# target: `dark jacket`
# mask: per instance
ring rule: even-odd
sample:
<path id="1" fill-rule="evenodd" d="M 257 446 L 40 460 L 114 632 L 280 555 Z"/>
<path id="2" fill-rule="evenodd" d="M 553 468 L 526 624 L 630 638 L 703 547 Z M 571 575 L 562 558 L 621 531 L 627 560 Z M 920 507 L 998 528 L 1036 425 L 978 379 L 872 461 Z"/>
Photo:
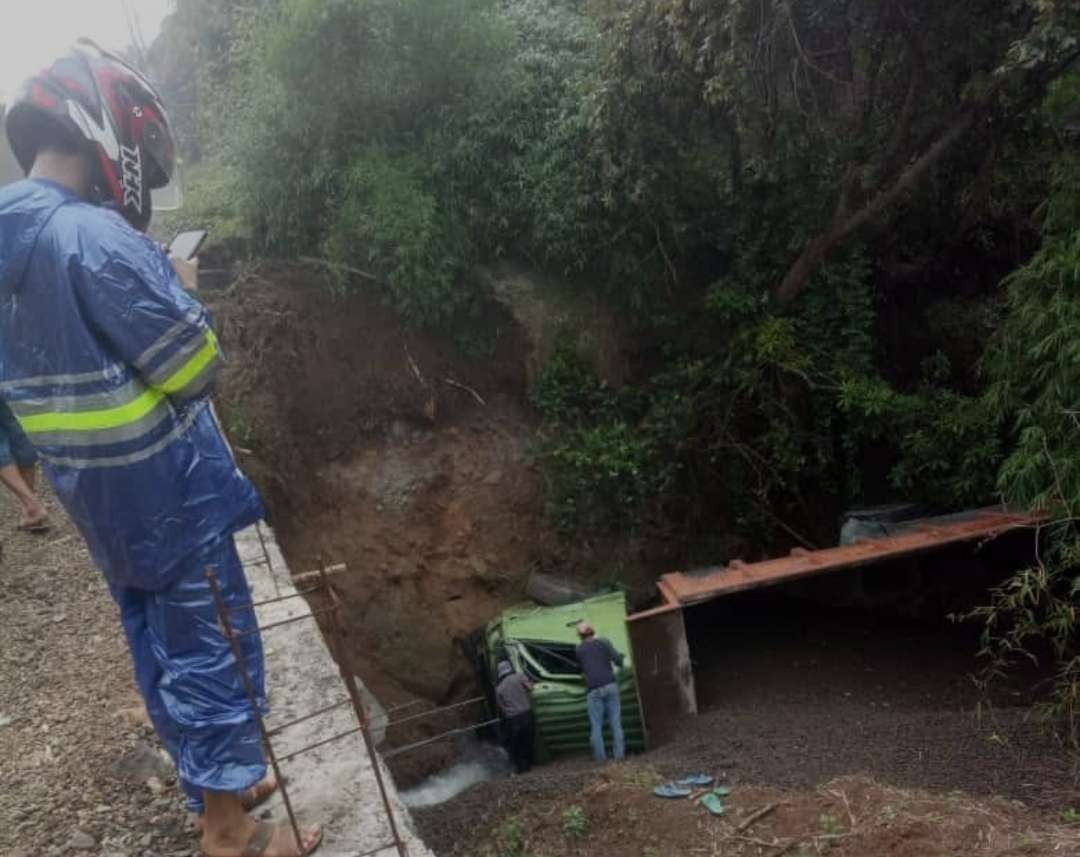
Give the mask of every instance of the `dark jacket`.
<path id="1" fill-rule="evenodd" d="M 531 703 L 529 695 L 530 683 L 523 674 L 510 670 L 500 669 L 498 680 L 496 686 L 496 700 L 499 712 L 503 717 L 508 719 L 531 712 Z"/>
<path id="2" fill-rule="evenodd" d="M 587 688 L 591 690 L 611 684 L 615 682 L 615 678 L 612 663 L 622 667 L 624 656 L 618 652 L 607 638 L 597 638 L 593 637 L 579 644 L 576 649 L 576 655 L 583 672 Z"/>

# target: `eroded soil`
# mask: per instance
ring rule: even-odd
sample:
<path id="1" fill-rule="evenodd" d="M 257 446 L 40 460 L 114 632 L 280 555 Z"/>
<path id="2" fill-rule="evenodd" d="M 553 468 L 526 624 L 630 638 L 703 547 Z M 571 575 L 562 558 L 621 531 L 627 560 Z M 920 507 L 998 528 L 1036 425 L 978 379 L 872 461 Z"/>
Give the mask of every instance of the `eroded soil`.
<path id="1" fill-rule="evenodd" d="M 865 777 L 841 777 L 807 790 L 735 785 L 721 817 L 713 817 L 691 800 L 664 800 L 652 796 L 651 789 L 667 777 L 645 759 L 619 766 L 584 769 L 577 765 L 501 784 L 480 786 L 470 795 L 472 823 L 468 828 L 454 823 L 462 814 L 461 809 L 438 808 L 417 813 L 430 845 L 443 857 L 502 857 L 570 855 L 616 857 L 671 857 L 695 854 L 710 857 L 816 857 L 827 854 L 842 857 L 1004 857 L 1080 854 L 1080 830 L 1009 801 L 893 788 Z"/>
<path id="2" fill-rule="evenodd" d="M 467 360 L 449 343 L 405 327 L 375 296 L 361 292 L 334 297 L 323 277 L 307 268 L 264 269 L 215 299 L 212 304 L 230 361 L 216 401 L 243 466 L 259 485 L 290 566 L 299 572 L 323 562 L 348 564 L 348 572 L 337 579 L 345 596 L 352 668 L 388 707 L 419 699 L 445 705 L 475 693 L 472 668 L 459 649 L 461 641 L 523 595 L 525 581 L 534 569 L 581 577 L 644 564 L 621 561 L 639 548 L 627 539 L 611 545 L 568 544 L 552 528 L 545 513 L 541 476 L 532 459 L 537 420 L 527 400 L 526 374 L 530 350 L 513 318 L 493 305 L 484 324 L 497 333 L 495 352 L 484 359 Z M 404 786 L 448 761 L 450 749 L 439 746 L 393 765 Z M 410 743 L 466 721 L 468 711 L 436 722 L 418 720 L 390 735 L 392 744 Z"/>

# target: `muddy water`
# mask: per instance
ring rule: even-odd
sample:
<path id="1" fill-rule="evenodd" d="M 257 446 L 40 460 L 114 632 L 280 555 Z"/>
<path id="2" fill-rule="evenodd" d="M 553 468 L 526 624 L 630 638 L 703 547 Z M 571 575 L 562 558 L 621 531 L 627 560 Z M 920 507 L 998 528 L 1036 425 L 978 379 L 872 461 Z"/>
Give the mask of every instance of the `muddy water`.
<path id="1" fill-rule="evenodd" d="M 416 786 L 401 793 L 402 801 L 410 808 L 423 808 L 435 806 L 446 802 L 479 783 L 510 776 L 511 766 L 504 751 L 493 745 L 470 740 L 459 747 L 458 760 L 449 768 L 435 774 Z"/>

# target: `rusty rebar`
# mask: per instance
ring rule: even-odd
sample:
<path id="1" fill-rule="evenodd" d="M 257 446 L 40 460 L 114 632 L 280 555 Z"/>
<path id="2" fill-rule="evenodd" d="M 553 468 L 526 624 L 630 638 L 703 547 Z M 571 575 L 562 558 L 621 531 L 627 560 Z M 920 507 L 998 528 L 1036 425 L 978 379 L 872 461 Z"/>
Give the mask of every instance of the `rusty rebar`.
<path id="1" fill-rule="evenodd" d="M 319 577 L 333 605 L 333 612 L 329 620 L 330 638 L 334 641 L 331 648 L 341 676 L 347 687 L 362 738 L 370 760 L 380 795 L 389 823 L 394 845 L 400 857 L 408 857 L 408 850 L 400 834 L 381 770 L 379 759 L 371 737 L 367 719 L 355 678 L 344 663 L 341 624 L 339 618 L 341 602 L 329 581 L 324 563 L 320 561 Z"/>
<path id="2" fill-rule="evenodd" d="M 394 748 L 383 755 L 388 759 L 409 751 L 431 744 L 449 737 L 470 732 L 496 724 L 500 722 L 500 718 L 495 718 L 464 727 L 449 730 L 424 740 L 400 747 Z"/>
<path id="3" fill-rule="evenodd" d="M 270 624 L 237 634 L 237 638 L 242 638 L 255 635 L 266 631 L 297 622 L 330 614 L 334 612 L 334 608 L 328 608 L 320 611 L 316 611 L 276 622 Z"/>
<path id="4" fill-rule="evenodd" d="M 387 722 L 386 728 L 425 718 L 435 714 L 442 713 L 461 708 L 481 702 L 486 702 L 486 697 L 481 696 L 458 703 L 447 706 L 439 707 L 428 710 L 396 720 Z"/>
<path id="5" fill-rule="evenodd" d="M 237 637 L 232 628 L 227 607 L 221 592 L 216 573 L 213 568 L 208 567 L 205 572 L 212 591 L 222 632 L 230 646 L 247 696 L 260 733 L 265 754 L 274 772 L 297 844 L 302 846 L 303 838 L 288 793 L 284 779 L 269 736 L 252 682 L 247 670 L 246 662 Z"/>
<path id="6" fill-rule="evenodd" d="M 230 612 L 240 612 L 249 609 L 257 608 L 290 600 L 294 600 L 321 591 L 321 588 L 314 588 L 288 595 L 271 598 L 232 608 L 228 608 Z"/>
<path id="7" fill-rule="evenodd" d="M 350 736 L 360 731 L 360 727 L 356 727 L 328 738 L 298 749 L 282 757 L 279 761 L 283 763 L 303 754 Z"/>
<path id="8" fill-rule="evenodd" d="M 327 713 L 350 704 L 351 700 L 348 698 L 339 702 L 320 709 L 270 729 L 268 734 L 272 737 L 276 736 L 293 727 Z"/>

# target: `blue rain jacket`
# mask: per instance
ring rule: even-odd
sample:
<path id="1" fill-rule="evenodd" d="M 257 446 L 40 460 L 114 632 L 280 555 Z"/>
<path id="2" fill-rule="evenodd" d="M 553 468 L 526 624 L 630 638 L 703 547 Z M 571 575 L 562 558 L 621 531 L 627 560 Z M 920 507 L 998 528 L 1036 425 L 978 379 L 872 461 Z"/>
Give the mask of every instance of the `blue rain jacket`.
<path id="1" fill-rule="evenodd" d="M 259 520 L 264 512 L 254 487 L 238 470 L 207 403 L 221 356 L 206 309 L 183 290 L 165 254 L 152 240 L 131 228 L 118 214 L 85 203 L 57 184 L 29 179 L 0 189 L 0 392 L 40 454 L 47 477 L 111 585 L 157 590 L 168 587 L 185 561 L 220 537 Z"/>

